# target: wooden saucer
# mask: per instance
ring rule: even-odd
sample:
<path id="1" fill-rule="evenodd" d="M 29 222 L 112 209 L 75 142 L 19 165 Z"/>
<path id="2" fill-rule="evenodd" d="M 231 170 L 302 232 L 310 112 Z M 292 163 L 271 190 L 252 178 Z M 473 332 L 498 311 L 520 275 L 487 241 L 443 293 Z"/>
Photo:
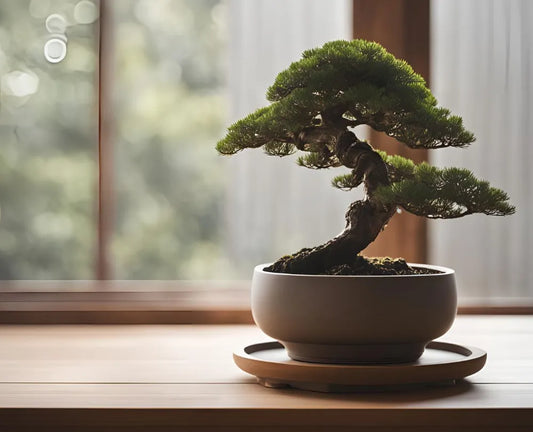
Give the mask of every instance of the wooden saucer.
<path id="1" fill-rule="evenodd" d="M 456 380 L 464 378 L 481 370 L 485 364 L 487 355 L 482 349 L 441 342 L 430 342 L 421 358 L 413 363 L 382 365 L 352 365 L 308 363 L 290 359 L 283 346 L 277 341 L 249 345 L 233 354 L 234 361 L 240 369 L 257 377 L 259 383 L 267 387 L 293 387 L 299 389 L 328 392 L 380 391 L 414 385 L 441 383 L 453 384 Z"/>

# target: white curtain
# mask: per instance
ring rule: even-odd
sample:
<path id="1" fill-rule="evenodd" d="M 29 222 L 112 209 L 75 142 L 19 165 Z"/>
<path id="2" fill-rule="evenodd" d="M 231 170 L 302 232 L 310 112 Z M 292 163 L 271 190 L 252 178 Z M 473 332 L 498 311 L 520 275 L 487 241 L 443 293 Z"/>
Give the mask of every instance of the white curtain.
<path id="1" fill-rule="evenodd" d="M 446 149 L 431 152 L 432 163 L 444 166 L 459 166 L 469 168 L 478 176 L 507 191 L 517 210 L 515 215 L 503 218 L 475 215 L 456 220 L 431 222 L 431 261 L 456 268 L 460 296 L 465 301 L 478 299 L 515 302 L 524 297 L 533 297 L 533 282 L 529 273 L 532 263 L 533 228 L 531 198 L 533 183 L 531 169 L 533 162 L 533 89 L 531 84 L 533 53 L 533 2 L 528 0 L 434 0 L 431 4 L 431 50 L 432 54 L 431 80 L 434 93 L 441 104 L 463 117 L 465 126 L 476 134 L 477 140 L 469 149 Z"/>
<path id="2" fill-rule="evenodd" d="M 241 265 L 271 261 L 306 246 L 313 246 L 330 239 L 344 228 L 344 214 L 349 203 L 357 198 L 356 194 L 335 190 L 330 183 L 332 177 L 339 174 L 340 170 L 315 171 L 296 166 L 294 157 L 279 158 L 267 156 L 259 149 L 248 149 L 232 157 L 228 169 L 230 178 L 226 214 L 229 227 L 226 238 L 231 258 Z M 267 104 L 265 93 L 278 73 L 300 58 L 304 50 L 320 46 L 328 41 L 336 39 L 351 39 L 352 27 L 351 0 L 325 0 L 231 0 L 229 11 L 230 33 L 230 96 L 232 103 L 232 122 Z"/>
<path id="3" fill-rule="evenodd" d="M 456 220 L 430 222 L 430 262 L 456 268 L 461 302 L 499 300 L 516 301 L 521 298 L 533 297 L 533 283 L 528 273 L 532 261 L 533 227 L 530 196 L 532 185 L 533 139 L 532 86 L 533 32 L 530 24 L 533 20 L 533 0 L 433 0 L 431 4 L 431 84 L 439 103 L 464 118 L 465 126 L 477 135 L 477 141 L 467 149 L 444 149 L 430 152 L 431 162 L 440 166 L 458 166 L 470 168 L 478 176 L 507 191 L 517 209 L 517 214 L 505 218 L 475 215 Z M 226 216 L 229 226 L 225 239 L 230 257 L 245 268 L 255 263 L 273 260 L 284 254 L 325 241 L 343 229 L 343 216 L 348 203 L 359 198 L 356 192 L 341 192 L 330 187 L 330 180 L 339 170 L 313 171 L 295 166 L 293 158 L 268 157 L 259 150 L 246 150 L 228 160 L 229 183 Z M 230 83 L 233 121 L 266 104 L 264 95 L 277 73 L 299 58 L 302 51 L 335 39 L 351 39 L 351 1 L 347 0 L 231 0 L 229 9 L 231 30 Z"/>

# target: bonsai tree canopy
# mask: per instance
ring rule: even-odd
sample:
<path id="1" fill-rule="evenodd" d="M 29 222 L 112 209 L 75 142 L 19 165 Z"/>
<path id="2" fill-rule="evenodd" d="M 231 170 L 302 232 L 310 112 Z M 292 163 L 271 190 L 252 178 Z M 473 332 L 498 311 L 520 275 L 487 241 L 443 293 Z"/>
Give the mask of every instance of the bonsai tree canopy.
<path id="1" fill-rule="evenodd" d="M 476 139 L 472 133 L 464 129 L 461 118 L 440 107 L 422 78 L 405 61 L 397 59 L 377 43 L 361 40 L 327 42 L 323 47 L 305 51 L 301 59 L 279 74 L 266 94 L 271 105 L 261 108 L 229 127 L 227 135 L 216 145 L 221 154 L 230 155 L 246 148 L 263 148 L 268 155 L 286 156 L 299 151 L 298 164 L 311 169 L 319 169 L 344 166 L 351 171 L 333 178 L 333 186 L 347 191 L 363 184 L 366 194 L 365 198 L 351 204 L 346 214 L 346 227 L 342 233 L 325 244 L 283 257 L 266 270 L 278 272 L 308 274 L 357 273 L 369 263 L 357 255 L 373 241 L 400 207 L 414 214 L 430 218 L 455 218 L 474 213 L 505 215 L 515 213 L 505 193 L 476 178 L 466 169 L 453 168 L 439 169 L 426 163 L 416 164 L 409 159 L 373 149 L 369 143 L 359 139 L 351 129 L 359 125 L 367 125 L 394 138 L 412 148 L 434 149 L 448 147 L 466 147 Z"/>

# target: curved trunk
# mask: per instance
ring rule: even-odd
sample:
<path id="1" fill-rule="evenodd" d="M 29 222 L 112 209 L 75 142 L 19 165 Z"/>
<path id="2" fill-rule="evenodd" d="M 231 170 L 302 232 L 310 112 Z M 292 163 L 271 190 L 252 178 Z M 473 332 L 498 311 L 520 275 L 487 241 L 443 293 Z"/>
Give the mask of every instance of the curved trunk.
<path id="1" fill-rule="evenodd" d="M 377 236 L 396 212 L 396 206 L 386 206 L 373 198 L 373 193 L 378 186 L 389 183 L 386 165 L 378 154 L 365 142 L 359 141 L 352 132 L 344 131 L 337 136 L 335 154 L 346 167 L 353 168 L 354 184 L 364 183 L 367 196 L 366 199 L 352 203 L 346 213 L 346 226 L 341 234 L 324 244 L 316 247 L 303 249 L 293 255 L 283 257 L 264 270 L 281 273 L 306 274 L 320 274 L 327 273 L 336 267 L 344 265 L 349 265 L 355 262 L 357 254 L 367 247 Z"/>
<path id="2" fill-rule="evenodd" d="M 333 239 L 322 245 L 312 248 L 303 249 L 295 254 L 283 257 L 264 270 L 281 273 L 306 274 L 322 274 L 344 264 L 350 265 L 355 261 L 356 255 L 374 241 L 377 236 L 395 213 L 396 209 L 379 206 L 369 200 L 353 202 L 346 213 L 347 225 L 343 232 Z"/>

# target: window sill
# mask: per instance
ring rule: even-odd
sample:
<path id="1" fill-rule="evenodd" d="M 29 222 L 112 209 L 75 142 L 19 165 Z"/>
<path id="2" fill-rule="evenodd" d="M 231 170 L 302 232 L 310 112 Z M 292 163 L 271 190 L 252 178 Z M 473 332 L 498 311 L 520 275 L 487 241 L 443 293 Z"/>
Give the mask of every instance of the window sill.
<path id="1" fill-rule="evenodd" d="M 233 364 L 231 353 L 235 348 L 266 339 L 254 326 L 0 326 L 0 423 L 3 429 L 14 431 L 30 430 L 79 431 L 107 430 L 166 431 L 179 429 L 204 431 L 213 430 L 258 430 L 267 431 L 342 430 L 405 431 L 415 428 L 426 431 L 469 430 L 497 431 L 531 430 L 533 426 L 533 353 L 530 342 L 533 337 L 533 317 L 515 316 L 484 317 L 460 316 L 444 340 L 451 342 L 478 346 L 488 351 L 488 362 L 483 370 L 455 386 L 426 388 L 395 393 L 329 394 L 263 388 Z"/>
<path id="2" fill-rule="evenodd" d="M 208 282 L 165 281 L 14 281 L 12 282 L 0 282 L 0 324 L 251 324 L 249 281 Z"/>
<path id="3" fill-rule="evenodd" d="M 0 324 L 253 324 L 250 308 L 250 281 L 0 281 Z M 531 298 L 523 299 L 517 298 L 511 299 L 499 298 L 488 302 L 484 299 L 469 299 L 461 302 L 458 310 L 458 314 L 481 315 L 533 315 L 533 304 Z"/>

